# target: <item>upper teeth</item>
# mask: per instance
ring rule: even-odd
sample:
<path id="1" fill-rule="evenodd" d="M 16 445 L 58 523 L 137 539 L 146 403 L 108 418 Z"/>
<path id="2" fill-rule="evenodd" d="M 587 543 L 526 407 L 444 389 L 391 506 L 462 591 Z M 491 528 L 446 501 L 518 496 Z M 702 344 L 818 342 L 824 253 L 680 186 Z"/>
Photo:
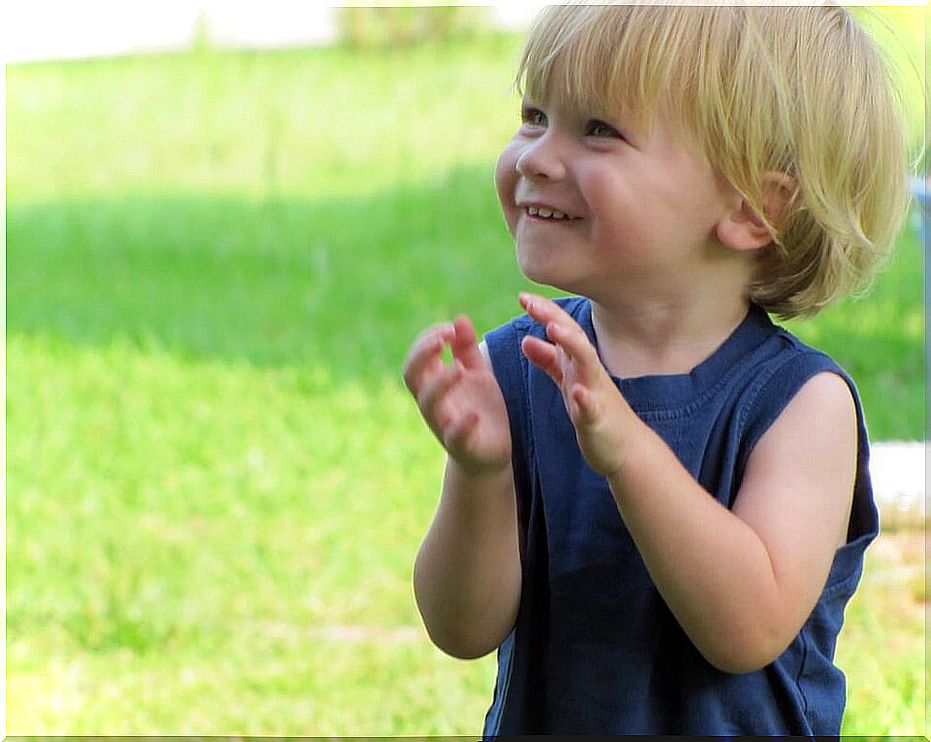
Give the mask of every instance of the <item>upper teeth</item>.
<path id="1" fill-rule="evenodd" d="M 558 219 L 569 218 L 573 218 L 560 211 L 541 207 L 527 207 L 528 214 L 532 216 L 536 215 L 545 218 L 553 218 Z"/>

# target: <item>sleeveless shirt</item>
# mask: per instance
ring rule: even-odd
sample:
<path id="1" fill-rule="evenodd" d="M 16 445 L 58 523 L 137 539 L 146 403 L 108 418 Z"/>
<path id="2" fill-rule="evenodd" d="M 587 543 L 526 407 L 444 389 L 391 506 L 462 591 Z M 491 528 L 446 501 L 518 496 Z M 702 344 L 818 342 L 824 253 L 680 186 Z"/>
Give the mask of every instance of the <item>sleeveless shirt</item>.
<path id="1" fill-rule="evenodd" d="M 510 421 L 521 552 L 522 587 L 516 624 L 498 650 L 498 670 L 493 700 L 485 719 L 484 735 L 558 733 L 726 735 L 839 735 L 845 700 L 845 677 L 832 660 L 846 605 L 860 579 L 865 549 L 879 531 L 868 468 L 868 444 L 861 405 L 852 380 L 828 356 L 810 348 L 771 321 L 763 309 L 754 306 L 728 340 L 688 374 L 614 379 L 624 397 L 641 419 L 659 434 L 705 491 L 731 508 L 753 447 L 805 382 L 824 370 L 840 375 L 851 388 L 859 425 L 856 484 L 846 544 L 836 552 L 825 587 L 805 624 L 787 649 L 771 664 L 757 671 L 733 675 L 716 669 L 698 652 L 666 606 L 622 520 L 606 480 L 590 469 L 582 456 L 560 392 L 548 376 L 528 362 L 519 348 L 528 333 L 545 339 L 544 327 L 524 315 L 485 335 L 494 373 L 504 395 Z M 578 322 L 597 349 L 589 300 L 571 297 L 557 302 Z"/>

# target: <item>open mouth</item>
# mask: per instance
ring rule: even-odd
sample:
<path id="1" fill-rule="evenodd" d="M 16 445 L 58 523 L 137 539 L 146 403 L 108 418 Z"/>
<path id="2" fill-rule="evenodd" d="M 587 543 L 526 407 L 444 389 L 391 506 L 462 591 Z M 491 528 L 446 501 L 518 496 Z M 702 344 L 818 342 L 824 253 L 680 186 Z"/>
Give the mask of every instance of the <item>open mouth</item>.
<path id="1" fill-rule="evenodd" d="M 572 221 L 582 218 L 566 214 L 563 212 L 543 207 L 531 207 L 525 208 L 525 213 L 529 216 L 552 221 Z"/>

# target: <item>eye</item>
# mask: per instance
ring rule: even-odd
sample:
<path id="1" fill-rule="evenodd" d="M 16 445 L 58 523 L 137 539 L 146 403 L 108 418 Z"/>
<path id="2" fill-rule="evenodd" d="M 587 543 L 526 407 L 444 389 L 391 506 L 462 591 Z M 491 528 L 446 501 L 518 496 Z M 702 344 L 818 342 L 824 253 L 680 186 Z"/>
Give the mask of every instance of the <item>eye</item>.
<path id="1" fill-rule="evenodd" d="M 623 135 L 614 127 L 600 120 L 594 119 L 588 122 L 586 129 L 586 135 L 598 137 L 619 138 L 623 138 Z"/>
<path id="2" fill-rule="evenodd" d="M 545 127 L 547 123 L 546 115 L 541 110 L 531 107 L 523 107 L 521 110 L 521 120 L 524 125 L 532 127 Z"/>

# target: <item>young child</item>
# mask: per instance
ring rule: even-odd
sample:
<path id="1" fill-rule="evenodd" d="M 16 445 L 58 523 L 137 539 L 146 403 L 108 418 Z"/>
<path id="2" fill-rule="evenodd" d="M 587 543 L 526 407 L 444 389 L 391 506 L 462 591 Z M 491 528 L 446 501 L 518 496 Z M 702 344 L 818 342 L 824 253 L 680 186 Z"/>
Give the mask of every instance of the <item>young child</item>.
<path id="1" fill-rule="evenodd" d="M 886 255 L 904 215 L 907 179 L 902 130 L 884 65 L 868 37 L 840 7 L 641 7 L 553 6 L 545 10 L 530 33 L 518 75 L 523 90 L 522 125 L 497 162 L 496 185 L 521 269 L 530 279 L 577 296 L 554 301 L 522 293 L 523 316 L 488 334 L 481 346 L 467 317 L 429 329 L 412 345 L 403 374 L 425 420 L 449 454 L 442 497 L 413 569 L 416 599 L 431 639 L 453 657 L 476 658 L 498 648 L 498 677 L 483 733 L 625 733 L 838 735 L 845 702 L 845 678 L 833 662 L 836 638 L 878 523 L 868 472 L 868 447 L 862 411 L 852 380 L 834 362 L 771 323 L 768 312 L 785 318 L 812 314 L 864 282 Z M 445 344 L 453 350 L 452 366 L 441 360 Z"/>

